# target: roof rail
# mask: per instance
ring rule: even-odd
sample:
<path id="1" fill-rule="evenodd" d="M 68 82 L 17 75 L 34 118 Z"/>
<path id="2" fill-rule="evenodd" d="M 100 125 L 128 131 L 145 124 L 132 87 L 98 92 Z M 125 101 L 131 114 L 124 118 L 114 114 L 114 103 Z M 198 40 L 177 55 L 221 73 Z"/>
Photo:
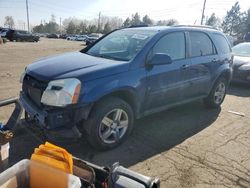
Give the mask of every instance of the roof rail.
<path id="1" fill-rule="evenodd" d="M 148 25 L 146 24 L 141 24 L 137 25 L 132 25 L 126 28 L 131 28 L 144 27 L 148 27 Z"/>
<path id="2" fill-rule="evenodd" d="M 218 28 L 212 26 L 204 25 L 176 25 L 172 27 L 193 27 L 202 28 L 206 28 L 211 29 L 218 30 Z"/>

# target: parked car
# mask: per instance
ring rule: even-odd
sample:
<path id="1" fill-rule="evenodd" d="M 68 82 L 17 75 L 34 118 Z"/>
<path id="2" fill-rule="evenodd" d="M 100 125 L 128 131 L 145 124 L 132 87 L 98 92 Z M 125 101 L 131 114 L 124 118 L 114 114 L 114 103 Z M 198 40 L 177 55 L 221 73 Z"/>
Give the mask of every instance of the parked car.
<path id="1" fill-rule="evenodd" d="M 250 42 L 250 33 L 249 31 L 246 35 L 245 33 L 244 40 L 246 42 Z"/>
<path id="2" fill-rule="evenodd" d="M 87 37 L 85 40 L 87 46 L 93 43 L 100 38 L 96 37 Z"/>
<path id="3" fill-rule="evenodd" d="M 69 36 L 66 34 L 61 34 L 60 33 L 59 38 L 64 39 L 65 39 Z"/>
<path id="4" fill-rule="evenodd" d="M 78 35 L 71 35 L 67 37 L 66 40 L 76 40 L 77 36 Z"/>
<path id="5" fill-rule="evenodd" d="M 30 32 L 22 30 L 17 30 L 9 29 L 6 34 L 6 38 L 11 41 L 24 42 L 22 41 L 33 42 L 38 42 L 40 38 L 39 36 L 35 35 Z"/>
<path id="6" fill-rule="evenodd" d="M 51 38 L 58 39 L 59 37 L 57 34 L 53 33 L 50 34 L 49 35 L 48 33 L 47 38 Z"/>
<path id="7" fill-rule="evenodd" d="M 248 83 L 249 85 L 250 81 L 250 42 L 244 42 L 246 43 L 241 43 L 233 47 L 232 50 L 234 55 L 233 72 L 233 81 L 235 82 Z"/>
<path id="8" fill-rule="evenodd" d="M 2 38 L 6 37 L 6 33 L 7 33 L 9 29 L 7 28 L 0 28 L 0 35 Z"/>
<path id="9" fill-rule="evenodd" d="M 233 58 L 230 46 L 224 34 L 216 30 L 200 27 L 178 26 L 180 27 L 142 27 L 121 29 L 112 32 L 93 45 L 85 48 L 79 52 L 73 52 L 40 60 L 28 66 L 21 77 L 22 85 L 22 90 L 20 94 L 20 100 L 26 112 L 26 119 L 36 121 L 47 135 L 60 135 L 71 139 L 82 137 L 79 127 L 83 127 L 86 132 L 86 137 L 91 145 L 101 150 L 109 149 L 117 146 L 130 134 L 133 129 L 135 119 L 201 98 L 207 107 L 218 108 L 223 101 L 232 75 L 232 66 Z"/>
<path id="10" fill-rule="evenodd" d="M 86 41 L 86 40 L 88 36 L 86 35 L 81 35 L 77 36 L 75 40 L 78 41 Z"/>
<path id="11" fill-rule="evenodd" d="M 87 36 L 89 37 L 94 37 L 99 38 L 103 36 L 103 34 L 99 33 L 91 33 L 91 34 Z"/>

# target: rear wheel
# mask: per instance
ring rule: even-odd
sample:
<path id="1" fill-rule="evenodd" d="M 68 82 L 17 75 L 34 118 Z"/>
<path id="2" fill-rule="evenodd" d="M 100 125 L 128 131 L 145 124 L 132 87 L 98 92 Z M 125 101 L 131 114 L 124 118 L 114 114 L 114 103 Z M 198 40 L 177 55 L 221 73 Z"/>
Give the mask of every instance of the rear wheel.
<path id="1" fill-rule="evenodd" d="M 105 150 L 113 148 L 117 146 L 122 143 L 126 137 L 130 134 L 133 128 L 133 124 L 134 120 L 133 112 L 129 104 L 123 100 L 118 98 L 112 98 L 107 98 L 103 100 L 98 104 L 95 107 L 90 115 L 89 120 L 88 120 L 85 128 L 88 135 L 88 140 L 91 145 L 96 148 L 100 150 Z"/>
<path id="2" fill-rule="evenodd" d="M 208 97 L 204 99 L 204 102 L 206 106 L 212 108 L 216 108 L 220 106 L 224 100 L 226 93 L 228 85 L 228 84 L 227 80 L 223 77 L 222 77 L 218 79 L 214 85 Z"/>

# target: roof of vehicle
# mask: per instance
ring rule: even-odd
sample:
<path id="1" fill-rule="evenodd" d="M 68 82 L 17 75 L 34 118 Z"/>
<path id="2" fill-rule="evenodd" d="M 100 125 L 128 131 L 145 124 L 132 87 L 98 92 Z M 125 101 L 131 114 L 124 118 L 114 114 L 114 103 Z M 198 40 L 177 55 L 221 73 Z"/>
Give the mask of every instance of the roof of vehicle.
<path id="1" fill-rule="evenodd" d="M 138 27 L 140 26 L 134 27 L 125 28 L 123 29 L 130 30 L 152 30 L 157 31 L 161 32 L 159 31 L 172 30 L 181 30 L 185 29 L 190 30 L 190 29 L 195 30 L 204 31 L 208 31 L 219 32 L 216 28 L 208 26 L 198 25 L 178 25 L 174 26 L 149 26 L 151 27 L 144 26 Z"/>

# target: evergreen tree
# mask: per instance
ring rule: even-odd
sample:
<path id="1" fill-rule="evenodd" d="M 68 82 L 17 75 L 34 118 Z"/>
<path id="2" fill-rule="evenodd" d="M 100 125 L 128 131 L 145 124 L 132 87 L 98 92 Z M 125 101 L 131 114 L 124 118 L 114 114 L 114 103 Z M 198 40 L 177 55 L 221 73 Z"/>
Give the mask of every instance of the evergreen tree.
<path id="1" fill-rule="evenodd" d="M 135 13 L 135 15 L 132 15 L 131 25 L 138 25 L 142 24 L 141 19 L 140 21 L 140 17 L 138 13 Z"/>
<path id="2" fill-rule="evenodd" d="M 227 14 L 222 24 L 222 28 L 224 33 L 227 33 L 231 35 L 238 35 L 239 31 L 240 31 L 241 27 L 240 27 L 242 19 L 242 13 L 240 11 L 240 7 L 239 2 L 237 2 L 232 6 L 231 10 L 227 11 Z"/>
<path id="3" fill-rule="evenodd" d="M 131 21 L 129 17 L 127 18 L 126 19 L 123 23 L 123 27 L 129 27 L 131 25 Z"/>
<path id="4" fill-rule="evenodd" d="M 148 15 L 145 15 L 142 20 L 143 24 L 150 25 L 154 24 L 153 23 L 153 22 L 149 17 Z"/>
<path id="5" fill-rule="evenodd" d="M 111 27 L 109 22 L 107 22 L 104 26 L 104 28 L 103 33 L 106 34 L 110 32 L 111 31 Z"/>

